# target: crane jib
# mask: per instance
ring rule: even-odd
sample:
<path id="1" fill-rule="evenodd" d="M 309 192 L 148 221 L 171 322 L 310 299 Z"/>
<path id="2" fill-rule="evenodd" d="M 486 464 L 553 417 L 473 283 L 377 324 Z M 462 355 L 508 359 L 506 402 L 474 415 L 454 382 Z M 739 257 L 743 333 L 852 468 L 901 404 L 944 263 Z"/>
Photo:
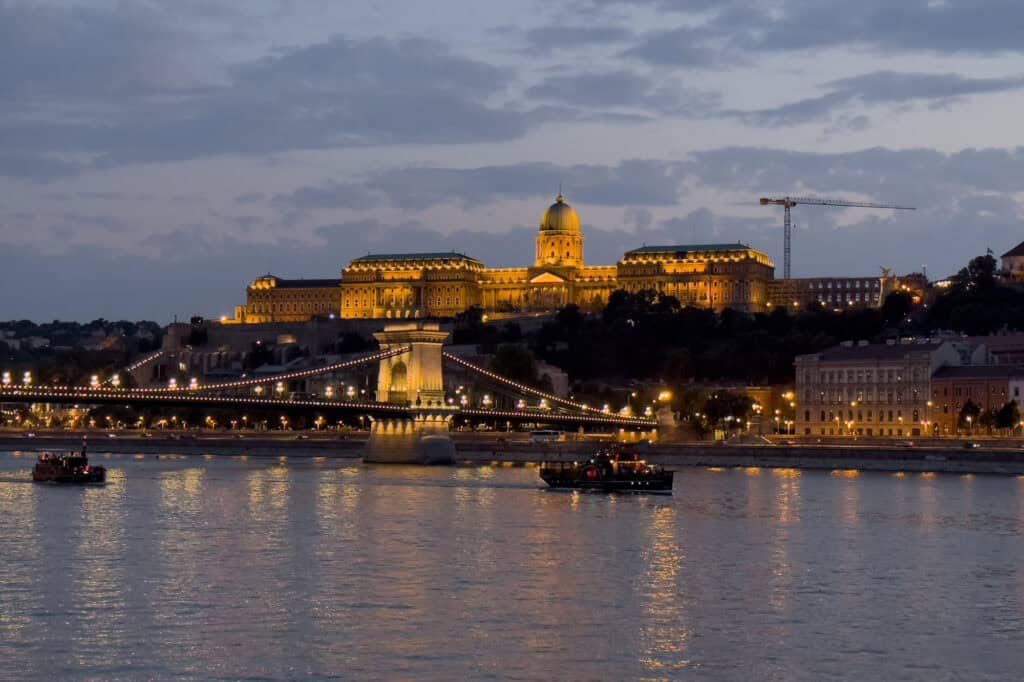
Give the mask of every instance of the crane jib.
<path id="1" fill-rule="evenodd" d="M 790 209 L 800 204 L 839 207 L 850 207 L 901 210 L 916 210 L 915 207 L 890 204 L 885 204 L 865 202 L 857 202 L 838 199 L 825 199 L 810 197 L 783 197 L 779 198 L 761 197 L 759 201 L 760 205 L 780 205 L 784 207 L 784 279 L 791 279 L 791 226 Z"/>

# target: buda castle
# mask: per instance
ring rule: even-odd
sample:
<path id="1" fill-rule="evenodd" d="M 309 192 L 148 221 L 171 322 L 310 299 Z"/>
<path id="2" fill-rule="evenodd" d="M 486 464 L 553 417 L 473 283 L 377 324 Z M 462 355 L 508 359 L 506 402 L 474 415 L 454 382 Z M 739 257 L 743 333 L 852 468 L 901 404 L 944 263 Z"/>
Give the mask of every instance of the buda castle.
<path id="1" fill-rule="evenodd" d="M 584 258 L 584 241 L 577 212 L 559 195 L 543 215 L 536 238 L 534 265 L 520 268 L 487 268 L 483 262 L 465 254 L 453 252 L 371 254 L 354 259 L 341 271 L 341 279 L 284 279 L 271 275 L 260 277 L 248 287 L 246 305 L 237 307 L 232 323 L 302 322 L 315 317 L 336 315 L 343 319 L 452 317 L 472 306 L 479 306 L 489 313 L 530 313 L 551 311 L 572 303 L 586 310 L 601 309 L 615 289 L 637 292 L 648 290 L 676 297 L 682 304 L 721 310 L 726 308 L 755 313 L 769 309 L 769 288 L 774 276 L 774 265 L 766 254 L 739 243 L 645 246 L 626 252 L 615 265 L 586 265 Z"/>

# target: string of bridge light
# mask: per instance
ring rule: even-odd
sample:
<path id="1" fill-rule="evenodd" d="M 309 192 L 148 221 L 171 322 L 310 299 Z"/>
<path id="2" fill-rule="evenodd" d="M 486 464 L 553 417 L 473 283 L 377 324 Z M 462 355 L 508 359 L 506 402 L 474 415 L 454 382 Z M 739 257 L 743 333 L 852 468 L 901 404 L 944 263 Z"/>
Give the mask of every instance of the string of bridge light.
<path id="1" fill-rule="evenodd" d="M 161 350 L 156 352 L 145 358 L 133 364 L 126 367 L 123 371 L 123 373 L 130 373 L 159 358 L 164 355 L 164 351 Z"/>
<path id="2" fill-rule="evenodd" d="M 402 413 L 410 411 L 408 407 L 389 403 L 284 399 L 198 395 L 188 392 L 177 392 L 169 394 L 165 391 L 132 390 L 132 400 L 148 401 L 153 400 L 181 403 L 218 403 L 297 407 L 315 407 L 327 409 L 364 409 Z M 114 391 L 81 391 L 81 387 L 55 387 L 43 386 L 28 388 L 7 386 L 0 388 L 0 395 L 12 397 L 31 397 L 87 399 L 113 399 L 121 397 Z"/>
<path id="3" fill-rule="evenodd" d="M 98 377 L 94 375 L 89 386 L 51 386 L 39 384 L 36 389 L 45 390 L 78 390 L 100 394 L 106 393 L 136 394 L 141 392 L 164 393 L 185 390 L 192 392 L 242 388 L 271 383 L 278 383 L 337 371 L 399 355 L 410 350 L 410 346 L 403 346 L 356 359 L 315 368 L 301 370 L 259 378 L 202 385 L 197 383 L 189 385 L 186 389 L 177 386 L 159 387 L 121 388 L 118 374 L 110 379 L 112 386 L 101 384 Z M 0 383 L 0 388 L 5 389 L 12 387 L 11 372 L 4 371 Z M 32 384 L 31 372 L 24 372 L 22 383 L 27 386 Z"/>
<path id="4" fill-rule="evenodd" d="M 591 412 L 601 415 L 607 414 L 603 410 L 562 398 L 519 383 L 471 363 L 459 357 L 443 351 L 443 357 L 476 372 L 501 383 L 512 386 L 523 392 L 566 406 L 572 407 L 585 412 Z M 621 418 L 639 422 L 646 423 L 648 421 L 638 417 L 621 417 Z"/>
<path id="5" fill-rule="evenodd" d="M 304 407 L 326 409 L 364 410 L 399 414 L 410 412 L 410 407 L 391 403 L 284 399 L 199 395 L 189 392 L 179 392 L 132 390 L 131 399 L 148 402 L 154 401 L 178 404 L 217 404 L 286 407 Z M 513 410 L 465 409 L 457 410 L 463 416 L 515 419 L 539 418 L 551 422 L 580 422 L 640 426 L 652 426 L 657 424 L 654 420 L 629 417 L 613 417 L 602 413 L 583 416 L 564 415 L 534 410 Z M 65 398 L 74 400 L 119 399 L 118 393 L 128 393 L 109 390 L 83 390 L 79 387 L 59 387 L 41 386 L 29 388 L 14 386 L 0 387 L 0 394 L 12 397 L 40 397 L 46 399 Z"/>
<path id="6" fill-rule="evenodd" d="M 656 426 L 656 420 L 631 417 L 614 417 L 601 413 L 597 415 L 577 416 L 562 414 L 555 414 L 533 410 L 521 410 L 515 411 L 480 409 L 460 409 L 459 414 L 464 416 L 493 417 L 500 417 L 520 419 L 531 418 L 538 418 L 542 421 L 561 422 L 577 422 L 584 421 L 588 423 L 598 423 L 637 426 Z"/>

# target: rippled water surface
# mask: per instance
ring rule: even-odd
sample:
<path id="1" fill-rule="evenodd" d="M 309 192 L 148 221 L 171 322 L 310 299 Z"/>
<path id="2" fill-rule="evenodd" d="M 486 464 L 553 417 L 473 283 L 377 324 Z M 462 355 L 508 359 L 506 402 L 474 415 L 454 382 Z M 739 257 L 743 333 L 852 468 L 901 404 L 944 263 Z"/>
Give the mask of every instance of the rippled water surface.
<path id="1" fill-rule="evenodd" d="M 678 471 L 674 497 L 612 496 L 547 492 L 531 469 L 371 467 L 345 462 L 97 457 L 110 471 L 107 488 L 57 488 L 29 483 L 30 455 L 0 454 L 0 679 L 458 679 L 999 680 L 1024 677 L 1024 479 L 756 470 Z"/>

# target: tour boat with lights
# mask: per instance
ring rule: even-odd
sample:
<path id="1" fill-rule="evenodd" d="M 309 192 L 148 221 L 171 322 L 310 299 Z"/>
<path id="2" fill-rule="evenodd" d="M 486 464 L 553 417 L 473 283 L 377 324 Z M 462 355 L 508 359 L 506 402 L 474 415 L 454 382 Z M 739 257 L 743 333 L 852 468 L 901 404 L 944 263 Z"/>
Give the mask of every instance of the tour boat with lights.
<path id="1" fill-rule="evenodd" d="M 84 446 L 81 453 L 69 453 L 62 455 L 55 455 L 48 453 L 41 453 L 32 473 L 32 481 L 59 484 L 98 485 L 104 485 L 106 481 L 106 472 L 104 466 L 94 466 L 89 464 Z"/>
<path id="2" fill-rule="evenodd" d="M 551 488 L 589 490 L 607 492 L 620 492 L 672 494 L 674 473 L 656 465 L 649 464 L 637 454 L 620 451 L 603 451 L 596 454 L 585 462 L 543 462 L 539 468 L 539 475 Z"/>

